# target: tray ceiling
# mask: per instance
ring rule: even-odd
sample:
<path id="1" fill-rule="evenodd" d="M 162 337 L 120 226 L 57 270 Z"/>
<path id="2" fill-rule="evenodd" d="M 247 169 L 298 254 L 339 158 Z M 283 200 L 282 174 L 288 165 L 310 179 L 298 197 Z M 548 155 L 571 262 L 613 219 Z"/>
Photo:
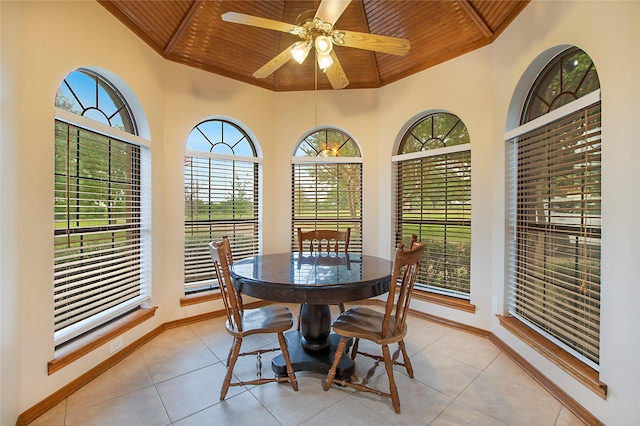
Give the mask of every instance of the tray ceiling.
<path id="1" fill-rule="evenodd" d="M 291 61 L 267 78 L 255 79 L 252 74 L 286 47 L 299 39 L 295 35 L 222 21 L 221 15 L 228 10 L 295 24 L 299 14 L 316 9 L 320 1 L 305 0 L 259 1 L 219 0 L 215 1 L 191 0 L 161 1 L 97 0 L 100 4 L 164 58 L 216 74 L 279 92 L 288 91 L 315 90 L 316 68 L 312 57 L 301 64 Z M 497 0 L 410 0 L 404 1 L 354 0 L 335 24 L 335 28 L 405 38 L 411 42 L 411 50 L 404 57 L 339 46 L 335 50 L 350 83 L 344 90 L 359 88 L 378 88 L 489 44 L 507 27 L 526 6 L 530 0 L 507 1 Z M 318 71 L 317 89 L 331 90 L 330 84 L 322 72 Z"/>

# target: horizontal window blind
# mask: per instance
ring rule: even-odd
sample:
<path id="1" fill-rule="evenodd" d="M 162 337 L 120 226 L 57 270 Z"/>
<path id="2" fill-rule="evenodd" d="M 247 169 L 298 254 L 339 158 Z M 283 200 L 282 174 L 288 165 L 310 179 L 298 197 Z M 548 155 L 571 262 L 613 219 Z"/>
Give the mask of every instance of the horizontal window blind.
<path id="1" fill-rule="evenodd" d="M 596 368 L 599 362 L 600 282 L 601 202 L 601 165 L 600 102 L 517 137 L 512 143 L 516 177 L 514 188 L 516 210 L 512 219 L 515 254 L 510 271 L 511 278 L 510 313 L 530 323 L 578 357 Z"/>
<path id="2" fill-rule="evenodd" d="M 396 241 L 408 243 L 414 233 L 418 236 L 418 240 L 426 243 L 425 253 L 418 274 L 416 285 L 429 290 L 463 298 L 469 298 L 470 288 L 471 220 L 471 152 L 467 150 L 440 155 L 433 155 L 396 162 Z"/>
<path id="3" fill-rule="evenodd" d="M 292 250 L 298 251 L 297 232 L 298 226 L 304 230 L 319 229 L 344 230 L 351 228 L 349 251 L 353 253 L 362 253 L 362 163 L 317 163 L 292 164 Z"/>
<path id="4" fill-rule="evenodd" d="M 193 291 L 217 287 L 217 280 L 212 264 L 208 246 L 209 241 L 220 240 L 224 235 L 229 237 L 235 261 L 258 254 L 259 223 L 258 210 L 258 164 L 253 162 L 192 156 L 186 156 L 184 174 L 185 196 L 185 291 Z"/>
<path id="5" fill-rule="evenodd" d="M 62 343 L 120 314 L 139 306 L 147 297 L 141 289 L 141 216 L 140 147 L 83 129 L 60 121 L 56 121 L 55 138 L 55 178 L 54 257 L 54 325 L 56 345 Z"/>

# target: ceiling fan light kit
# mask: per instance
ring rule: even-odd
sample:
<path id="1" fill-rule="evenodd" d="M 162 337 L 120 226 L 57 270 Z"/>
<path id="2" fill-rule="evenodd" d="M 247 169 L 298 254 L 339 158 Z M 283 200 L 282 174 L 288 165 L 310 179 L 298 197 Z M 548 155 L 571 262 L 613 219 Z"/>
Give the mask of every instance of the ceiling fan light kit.
<path id="1" fill-rule="evenodd" d="M 310 42 L 304 41 L 299 41 L 294 44 L 291 48 L 291 54 L 293 58 L 297 63 L 302 64 L 308 55 L 310 51 L 312 46 Z"/>
<path id="2" fill-rule="evenodd" d="M 312 47 L 315 48 L 318 66 L 325 73 L 333 89 L 341 89 L 347 86 L 349 82 L 335 52 L 334 46 L 342 46 L 398 55 L 403 55 L 408 52 L 410 45 L 409 40 L 394 37 L 351 31 L 342 31 L 334 29 L 334 25 L 352 0 L 322 0 L 313 18 L 298 24 L 289 24 L 282 22 L 235 12 L 225 12 L 222 16 L 223 21 L 269 29 L 283 32 L 298 36 L 302 40 L 292 44 L 267 63 L 253 74 L 255 78 L 266 78 L 292 59 L 301 65 L 308 55 Z"/>

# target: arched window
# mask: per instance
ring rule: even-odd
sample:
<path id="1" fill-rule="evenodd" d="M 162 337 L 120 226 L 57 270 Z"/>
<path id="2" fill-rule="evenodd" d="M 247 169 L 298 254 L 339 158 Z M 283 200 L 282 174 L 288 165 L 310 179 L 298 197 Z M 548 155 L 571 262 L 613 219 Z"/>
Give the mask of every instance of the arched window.
<path id="1" fill-rule="evenodd" d="M 393 158 L 395 175 L 395 242 L 408 242 L 413 234 L 418 235 L 418 240 L 426 243 L 425 253 L 416 283 L 417 288 L 469 300 L 470 295 L 471 213 L 471 159 L 470 140 L 466 126 L 456 115 L 442 112 L 426 114 L 415 122 L 405 133 Z"/>
<path id="2" fill-rule="evenodd" d="M 509 280 L 509 313 L 596 370 L 599 364 L 601 205 L 601 118 L 600 87 L 596 69 L 588 54 L 573 46 L 558 55 L 540 72 L 530 91 L 521 114 L 521 126 L 507 133 L 508 159 L 508 180 L 510 213 Z"/>
<path id="3" fill-rule="evenodd" d="M 362 253 L 362 160 L 358 145 L 348 134 L 336 128 L 322 128 L 305 135 L 296 148 L 292 163 L 292 249 L 298 251 L 297 230 L 298 226 L 304 230 L 320 229 L 344 230 L 351 227 L 349 251 L 355 253 Z"/>
<path id="4" fill-rule="evenodd" d="M 148 229 L 150 212 L 145 202 L 148 198 L 148 141 L 138 137 L 134 117 L 123 96 L 110 82 L 95 72 L 85 69 L 78 69 L 67 76 L 59 87 L 56 97 L 55 146 L 54 281 L 54 316 L 55 344 L 58 345 L 95 328 L 126 312 L 136 309 L 149 298 L 148 256 Z"/>
<path id="5" fill-rule="evenodd" d="M 256 147 L 246 131 L 229 120 L 221 119 L 211 119 L 198 124 L 190 133 L 186 143 L 184 164 L 185 212 L 185 249 L 184 253 L 185 277 L 185 291 L 190 292 L 210 289 L 218 286 L 214 271 L 211 267 L 211 260 L 208 245 L 209 241 L 220 240 L 224 235 L 229 237 L 235 260 L 258 254 L 259 244 L 259 172 L 260 158 L 258 158 Z"/>

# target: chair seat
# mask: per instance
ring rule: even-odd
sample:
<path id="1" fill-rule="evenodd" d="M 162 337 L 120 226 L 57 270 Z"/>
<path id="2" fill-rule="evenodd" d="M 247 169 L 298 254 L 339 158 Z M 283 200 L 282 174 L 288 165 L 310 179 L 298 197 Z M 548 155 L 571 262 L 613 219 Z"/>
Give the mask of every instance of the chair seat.
<path id="1" fill-rule="evenodd" d="M 293 326 L 293 316 L 290 310 L 287 306 L 279 305 L 275 305 L 253 309 L 245 309 L 242 316 L 242 325 L 243 331 L 239 332 L 235 325 L 232 326 L 227 320 L 227 329 L 230 334 L 236 337 L 242 337 L 259 333 L 275 333 L 287 331 Z"/>
<path id="2" fill-rule="evenodd" d="M 406 323 L 397 333 L 392 332 L 394 331 L 396 319 L 395 315 L 391 315 L 387 332 L 385 338 L 382 338 L 381 333 L 382 326 L 385 314 L 362 306 L 358 306 L 350 309 L 341 314 L 333 323 L 333 330 L 340 335 L 355 338 L 360 338 L 372 341 L 378 344 L 388 344 L 397 342 L 403 339 L 407 333 L 407 327 Z"/>

